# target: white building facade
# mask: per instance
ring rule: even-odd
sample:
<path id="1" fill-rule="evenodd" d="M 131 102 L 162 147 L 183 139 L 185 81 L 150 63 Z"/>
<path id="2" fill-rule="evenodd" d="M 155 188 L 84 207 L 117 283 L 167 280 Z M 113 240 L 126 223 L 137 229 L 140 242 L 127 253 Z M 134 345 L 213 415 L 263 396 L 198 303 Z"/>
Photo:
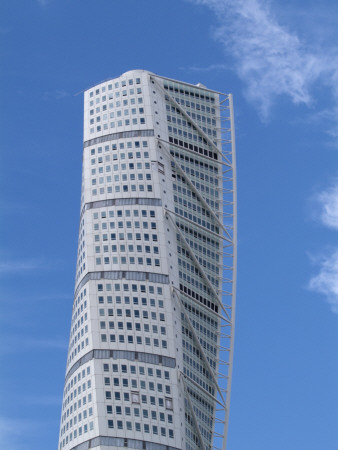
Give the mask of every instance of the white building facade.
<path id="1" fill-rule="evenodd" d="M 159 450 L 225 449 L 231 384 L 235 308 L 236 263 L 236 188 L 235 155 L 232 97 L 208 89 L 200 84 L 196 86 L 158 76 L 144 70 L 134 70 L 87 90 L 84 95 L 84 139 L 81 207 L 75 288 L 59 438 L 59 450 L 112 449 L 125 448 Z"/>

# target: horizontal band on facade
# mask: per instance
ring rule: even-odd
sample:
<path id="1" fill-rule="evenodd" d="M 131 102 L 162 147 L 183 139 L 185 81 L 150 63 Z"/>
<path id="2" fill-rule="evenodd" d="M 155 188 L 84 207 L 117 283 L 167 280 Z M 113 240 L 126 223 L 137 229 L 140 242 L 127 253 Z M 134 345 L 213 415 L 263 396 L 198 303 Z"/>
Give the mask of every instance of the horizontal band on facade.
<path id="1" fill-rule="evenodd" d="M 138 130 L 119 132 L 106 135 L 85 141 L 84 144 L 84 148 L 101 143 L 124 138 L 141 137 L 150 137 L 154 136 L 154 130 L 152 129 L 149 129 L 145 130 Z"/>
<path id="2" fill-rule="evenodd" d="M 129 448 L 135 449 L 156 450 L 180 450 L 179 448 L 147 441 L 125 438 L 112 437 L 104 436 L 98 436 L 73 447 L 69 450 L 86 450 L 94 448 L 100 446 L 109 446 Z"/>
<path id="3" fill-rule="evenodd" d="M 99 271 L 95 272 L 90 272 L 86 274 L 76 288 L 74 295 L 75 298 L 81 289 L 88 281 L 93 280 L 99 280 L 103 279 L 112 280 L 123 280 L 121 279 L 136 281 L 146 281 L 163 284 L 169 284 L 169 276 L 162 274 L 150 272 L 128 271 Z"/>
<path id="4" fill-rule="evenodd" d="M 153 198 L 136 197 L 132 198 L 117 198 L 102 200 L 86 203 L 83 207 L 80 216 L 80 221 L 83 215 L 86 210 L 114 206 L 134 205 L 155 206 L 162 206 L 162 200 L 157 198 Z"/>
<path id="5" fill-rule="evenodd" d="M 92 350 L 80 358 L 69 370 L 66 375 L 65 382 L 67 382 L 69 378 L 76 370 L 89 361 L 93 359 L 125 359 L 131 361 L 136 361 L 151 364 L 157 365 L 161 365 L 165 367 L 174 368 L 176 367 L 176 360 L 177 359 L 161 355 L 149 353 L 135 351 L 121 350 L 99 350 Z"/>

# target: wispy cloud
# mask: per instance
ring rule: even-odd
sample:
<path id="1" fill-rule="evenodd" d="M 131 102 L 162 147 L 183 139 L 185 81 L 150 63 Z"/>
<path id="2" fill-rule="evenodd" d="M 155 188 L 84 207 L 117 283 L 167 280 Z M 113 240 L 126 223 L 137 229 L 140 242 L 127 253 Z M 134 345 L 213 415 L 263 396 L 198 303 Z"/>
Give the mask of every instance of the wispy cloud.
<path id="1" fill-rule="evenodd" d="M 333 138 L 332 144 L 336 147 L 338 138 L 338 104 L 329 108 L 325 108 L 312 113 L 309 118 L 311 123 L 318 124 L 322 124 L 327 134 Z M 337 104 L 338 102 L 338 93 L 333 98 L 337 100 Z"/>
<path id="2" fill-rule="evenodd" d="M 53 348 L 54 349 L 63 349 L 68 348 L 68 342 L 63 338 L 55 338 L 51 339 L 27 339 L 24 344 L 28 347 L 34 348 L 49 349 Z"/>
<path id="3" fill-rule="evenodd" d="M 338 178 L 336 178 L 328 188 L 319 192 L 315 195 L 313 199 L 314 210 L 314 219 L 319 220 L 321 224 L 330 228 L 334 229 L 338 231 Z"/>
<path id="4" fill-rule="evenodd" d="M 289 97 L 293 103 L 311 106 L 315 100 L 313 92 L 319 82 L 324 86 L 329 88 L 336 104 L 338 104 L 338 61 L 336 49 L 327 47 L 316 48 L 314 43 L 302 40 L 295 31 L 291 31 L 279 22 L 272 10 L 271 2 L 264 0 L 189 0 L 194 3 L 207 6 L 216 14 L 219 24 L 214 31 L 214 38 L 223 45 L 226 55 L 232 57 L 227 66 L 232 66 L 239 77 L 246 84 L 245 94 L 248 100 L 258 108 L 262 119 L 267 119 L 272 105 L 278 96 L 283 95 Z"/>
<path id="5" fill-rule="evenodd" d="M 0 261 L 0 274 L 11 274 L 30 271 L 40 270 L 46 267 L 42 260 L 34 259 L 30 260 L 16 260 Z"/>
<path id="6" fill-rule="evenodd" d="M 8 417 L 3 412 L 0 418 L 0 448 L 8 450 L 31 450 L 36 442 L 41 441 L 41 429 L 48 429 L 52 432 L 57 425 L 54 420 L 52 421 L 45 418 L 43 416 L 34 418 L 32 417 L 23 417 L 22 414 L 17 417 Z"/>
<path id="7" fill-rule="evenodd" d="M 318 257 L 310 257 L 313 263 L 319 267 L 319 272 L 311 278 L 307 288 L 325 296 L 333 311 L 338 314 L 338 248 L 331 248 Z M 313 218 L 322 225 L 328 228 L 338 231 L 338 178 L 335 178 L 327 188 L 319 191 L 311 200 L 311 208 Z"/>
<path id="8" fill-rule="evenodd" d="M 6 448 L 10 448 L 16 450 L 20 448 L 17 441 L 18 437 L 21 433 L 21 427 L 18 427 L 18 423 L 12 420 L 6 418 L 0 417 L 0 447 L 5 449 Z"/>
<path id="9" fill-rule="evenodd" d="M 212 64 L 208 66 L 191 66 L 188 68 L 189 71 L 204 72 L 209 72 L 217 70 L 230 70 L 230 69 L 229 65 L 223 64 Z M 186 70 L 188 69 L 186 67 L 181 67 L 178 69 L 182 70 Z"/>
<path id="10" fill-rule="evenodd" d="M 28 450 L 28 447 L 25 443 L 25 436 L 32 434 L 32 428 L 36 429 L 36 423 L 28 419 L 17 418 L 17 419 L 10 418 L 4 417 L 0 417 L 0 449 L 23 450 Z"/>
<path id="11" fill-rule="evenodd" d="M 331 305 L 332 311 L 338 314 L 338 251 L 337 249 L 328 254 L 314 259 L 314 262 L 318 264 L 320 267 L 319 273 L 311 278 L 308 286 L 310 290 L 316 292 L 325 296 L 327 301 Z"/>
<path id="12" fill-rule="evenodd" d="M 50 260 L 46 260 L 44 257 L 28 259 L 24 259 L 12 260 L 2 257 L 0 261 L 0 275 L 9 275 L 16 274 L 25 275 L 26 273 L 47 270 L 54 270 L 62 268 L 64 263 L 61 259 Z"/>
<path id="13" fill-rule="evenodd" d="M 45 91 L 43 94 L 43 95 L 42 99 L 46 101 L 51 100 L 59 100 L 64 98 L 68 96 L 68 94 L 66 91 L 62 90 L 56 90 L 54 91 Z"/>

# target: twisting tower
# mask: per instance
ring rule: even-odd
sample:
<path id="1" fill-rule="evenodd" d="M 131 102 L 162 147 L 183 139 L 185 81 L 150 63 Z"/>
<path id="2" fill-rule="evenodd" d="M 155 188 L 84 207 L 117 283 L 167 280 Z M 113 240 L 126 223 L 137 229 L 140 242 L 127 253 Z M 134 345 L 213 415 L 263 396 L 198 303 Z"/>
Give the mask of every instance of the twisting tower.
<path id="1" fill-rule="evenodd" d="M 74 298 L 60 428 L 59 450 L 112 449 L 125 448 L 159 450 L 225 449 L 229 410 L 233 352 L 236 274 L 236 182 L 234 130 L 232 96 L 213 91 L 200 84 L 196 86 L 155 75 L 147 71 L 135 70 L 101 83 L 85 91 L 83 170 L 78 252 Z"/>

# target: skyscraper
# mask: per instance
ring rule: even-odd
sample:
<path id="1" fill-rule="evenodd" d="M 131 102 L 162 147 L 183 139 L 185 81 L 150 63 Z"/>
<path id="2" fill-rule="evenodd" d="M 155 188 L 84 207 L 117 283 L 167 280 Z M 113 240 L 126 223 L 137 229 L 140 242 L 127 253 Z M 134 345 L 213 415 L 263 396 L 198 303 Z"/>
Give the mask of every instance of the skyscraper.
<path id="1" fill-rule="evenodd" d="M 233 349 L 236 265 L 236 187 L 234 134 L 232 96 L 213 91 L 200 84 L 194 85 L 158 76 L 144 70 L 134 70 L 90 88 L 84 93 L 84 139 L 81 207 L 75 288 L 60 428 L 59 450 L 110 449 L 127 448 L 157 450 L 225 448 L 230 397 Z"/>

